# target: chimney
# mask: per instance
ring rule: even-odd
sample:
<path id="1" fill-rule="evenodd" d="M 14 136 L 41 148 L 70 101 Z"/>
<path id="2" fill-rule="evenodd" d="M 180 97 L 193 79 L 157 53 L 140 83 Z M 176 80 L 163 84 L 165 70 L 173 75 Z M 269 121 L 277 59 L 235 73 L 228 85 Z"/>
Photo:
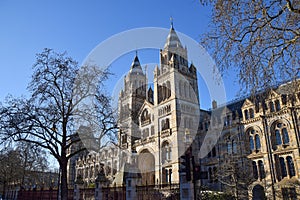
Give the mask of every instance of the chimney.
<path id="1" fill-rule="evenodd" d="M 216 109 L 217 107 L 217 101 L 213 100 L 212 103 L 212 109 Z"/>

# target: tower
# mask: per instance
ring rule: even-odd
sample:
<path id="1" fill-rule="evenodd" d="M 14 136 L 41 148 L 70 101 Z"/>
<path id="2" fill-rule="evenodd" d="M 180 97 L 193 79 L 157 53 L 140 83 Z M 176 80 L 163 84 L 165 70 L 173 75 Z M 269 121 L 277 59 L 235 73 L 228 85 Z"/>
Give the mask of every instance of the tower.
<path id="1" fill-rule="evenodd" d="M 136 55 L 128 73 L 124 79 L 124 90 L 120 91 L 119 102 L 119 111 L 120 143 L 121 147 L 129 153 L 133 152 L 137 152 L 137 164 L 142 176 L 142 184 L 154 184 L 179 183 L 179 159 L 189 144 L 186 137 L 196 133 L 199 121 L 199 105 L 196 69 L 193 65 L 189 65 L 187 55 L 187 48 L 183 46 L 172 24 L 165 45 L 159 52 L 160 64 L 154 68 L 154 88 L 147 88 L 147 78 L 142 69 L 139 60 Z M 121 155 L 125 162 L 131 161 L 124 155 Z"/>
<path id="2" fill-rule="evenodd" d="M 160 50 L 160 68 L 156 67 L 154 74 L 154 106 L 156 107 L 157 117 L 157 131 L 159 135 L 159 147 L 161 156 L 159 162 L 161 181 L 163 183 L 169 182 L 170 180 L 179 181 L 179 157 L 183 154 L 190 144 L 191 141 L 187 141 L 197 132 L 199 120 L 199 106 L 198 89 L 196 69 L 193 64 L 188 64 L 187 48 L 183 46 L 172 24 L 165 44 L 163 49 Z"/>
<path id="3" fill-rule="evenodd" d="M 140 132 L 138 129 L 138 116 L 137 114 L 139 111 L 146 98 L 146 89 L 147 91 L 146 84 L 147 80 L 146 75 L 143 71 L 139 60 L 137 54 L 136 55 L 131 65 L 130 70 L 124 79 L 124 89 L 120 91 L 119 98 L 119 124 L 120 128 L 119 137 L 120 144 L 123 149 L 127 149 L 129 153 L 133 150 L 132 145 L 135 140 L 140 138 Z M 126 161 L 126 156 L 121 155 Z"/>

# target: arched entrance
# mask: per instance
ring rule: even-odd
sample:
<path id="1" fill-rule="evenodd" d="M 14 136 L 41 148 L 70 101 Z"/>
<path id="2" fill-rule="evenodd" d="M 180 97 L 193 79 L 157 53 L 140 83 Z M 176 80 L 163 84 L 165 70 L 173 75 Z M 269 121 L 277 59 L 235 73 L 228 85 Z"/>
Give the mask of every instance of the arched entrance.
<path id="1" fill-rule="evenodd" d="M 252 200 L 264 200 L 266 199 L 265 194 L 264 188 L 260 185 L 256 185 L 253 187 L 252 194 Z"/>
<path id="2" fill-rule="evenodd" d="M 153 155 L 148 150 L 144 150 L 139 154 L 138 159 L 138 166 L 141 172 L 142 178 L 142 184 L 144 185 L 148 184 L 149 185 L 154 185 L 155 183 L 155 159 Z"/>

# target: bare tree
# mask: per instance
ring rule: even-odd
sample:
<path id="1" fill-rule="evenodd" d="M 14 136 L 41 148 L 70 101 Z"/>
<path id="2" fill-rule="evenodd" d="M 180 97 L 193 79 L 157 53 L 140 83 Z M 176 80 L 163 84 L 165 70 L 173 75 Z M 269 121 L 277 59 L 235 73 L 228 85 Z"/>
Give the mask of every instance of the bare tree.
<path id="1" fill-rule="evenodd" d="M 16 146 L 16 150 L 19 154 L 21 161 L 20 165 L 21 169 L 20 176 L 21 174 L 21 178 L 20 185 L 23 186 L 30 175 L 31 178 L 37 179 L 39 177 L 33 177 L 36 176 L 36 172 L 43 173 L 47 171 L 48 169 L 48 164 L 46 151 L 40 147 L 31 143 L 23 142 L 19 142 Z"/>
<path id="2" fill-rule="evenodd" d="M 46 153 L 42 148 L 32 144 L 22 142 L 18 142 L 15 146 L 15 148 L 7 148 L 9 147 L 3 148 L 0 152 L 0 187 L 3 195 L 5 196 L 7 190 L 15 190 L 19 186 L 24 186 L 25 181 L 27 185 L 33 185 L 41 182 L 37 180 L 42 179 L 42 178 L 47 170 L 47 166 Z"/>
<path id="3" fill-rule="evenodd" d="M 21 165 L 22 164 L 21 159 L 19 155 L 19 152 L 13 149 L 9 148 L 5 148 L 0 151 L 0 183 L 2 195 L 5 196 L 8 188 L 9 186 L 18 184 L 21 179 L 22 170 Z"/>
<path id="4" fill-rule="evenodd" d="M 199 0 L 203 4 L 209 4 L 213 7 L 212 18 L 212 29 L 205 34 L 203 38 L 203 43 L 212 53 L 218 67 L 221 72 L 226 73 L 230 69 L 238 73 L 240 82 L 247 92 L 251 91 L 255 92 L 259 89 L 264 89 L 276 84 L 280 81 L 293 80 L 299 78 L 300 52 L 300 0 L 283 0 L 277 1 L 273 0 L 269 1 L 264 0 L 252 1 L 248 0 L 236 1 L 212 0 Z"/>
<path id="5" fill-rule="evenodd" d="M 244 158 L 230 156 L 220 162 L 221 163 L 217 170 L 217 171 L 214 172 L 214 178 L 220 182 L 223 186 L 226 192 L 226 193 L 231 195 L 236 199 L 244 199 L 248 198 L 248 187 L 254 180 L 252 176 L 250 175 L 249 177 L 250 165 L 249 160 Z"/>
<path id="6" fill-rule="evenodd" d="M 83 145 L 79 145 L 73 153 L 68 153 L 69 148 L 80 143 L 86 144 L 83 140 L 93 141 L 95 137 L 94 131 L 99 131 L 104 134 L 113 134 L 113 130 L 115 126 L 114 120 L 108 120 L 106 126 L 97 127 L 97 119 L 108 117 L 100 112 L 96 112 L 95 105 L 103 105 L 107 110 L 107 114 L 113 113 L 108 105 L 109 101 L 108 97 L 104 95 L 103 90 L 99 90 L 110 73 L 106 70 L 102 70 L 96 66 L 85 66 L 79 67 L 75 61 L 64 53 L 57 53 L 50 49 L 45 49 L 42 53 L 38 54 L 33 68 L 35 70 L 28 88 L 31 93 L 30 99 L 22 98 L 9 98 L 7 102 L 0 108 L 0 123 L 1 137 L 2 141 L 6 141 L 10 140 L 17 141 L 25 141 L 39 146 L 47 150 L 56 159 L 59 164 L 61 173 L 61 199 L 66 200 L 68 195 L 67 174 L 67 170 L 68 160 L 76 154 L 89 148 Z M 91 127 L 89 134 L 81 130 L 87 130 L 79 127 Z M 95 139 L 93 147 L 99 145 Z M 102 94 L 104 98 L 94 98 Z M 98 135 L 98 138 L 103 139 L 102 135 Z M 102 129 L 111 130 L 106 132 Z"/>

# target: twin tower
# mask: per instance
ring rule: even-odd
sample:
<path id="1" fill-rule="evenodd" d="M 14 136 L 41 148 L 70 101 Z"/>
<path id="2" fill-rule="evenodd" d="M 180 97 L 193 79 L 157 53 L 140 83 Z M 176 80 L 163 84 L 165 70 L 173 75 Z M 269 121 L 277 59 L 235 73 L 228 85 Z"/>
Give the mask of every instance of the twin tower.
<path id="1" fill-rule="evenodd" d="M 160 66 L 156 66 L 154 70 L 153 89 L 149 87 L 147 77 L 141 66 L 138 56 L 136 55 L 128 73 L 124 79 L 124 89 L 120 92 L 119 99 L 119 144 L 122 150 L 121 161 L 121 166 L 127 163 L 135 163 L 142 176 L 142 184 L 154 184 L 179 183 L 179 172 L 180 156 L 184 153 L 191 142 L 189 138 L 197 133 L 200 112 L 198 92 L 197 73 L 195 66 L 188 63 L 187 48 L 183 46 L 179 38 L 172 25 L 169 32 L 165 45 L 160 51 Z M 136 157 L 133 162 L 133 152 Z"/>

